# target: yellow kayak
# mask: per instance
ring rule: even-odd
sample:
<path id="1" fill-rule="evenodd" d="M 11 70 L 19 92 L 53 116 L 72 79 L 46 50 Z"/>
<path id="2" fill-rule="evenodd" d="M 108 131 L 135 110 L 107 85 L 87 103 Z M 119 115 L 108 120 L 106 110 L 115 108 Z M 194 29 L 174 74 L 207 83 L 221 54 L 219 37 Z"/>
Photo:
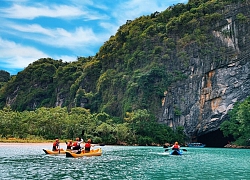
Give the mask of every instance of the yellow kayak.
<path id="1" fill-rule="evenodd" d="M 46 149 L 43 149 L 43 150 L 46 154 L 53 155 L 65 155 L 67 151 L 68 150 L 60 149 L 60 151 L 54 151 Z"/>
<path id="2" fill-rule="evenodd" d="M 78 153 L 66 151 L 66 157 L 71 157 L 75 158 L 82 157 L 87 156 L 85 157 L 94 156 L 101 156 L 102 154 L 102 149 L 100 148 L 96 149 L 91 149 L 90 152 L 86 153 L 88 152 L 84 152 L 84 149 L 82 152 L 78 154 Z"/>

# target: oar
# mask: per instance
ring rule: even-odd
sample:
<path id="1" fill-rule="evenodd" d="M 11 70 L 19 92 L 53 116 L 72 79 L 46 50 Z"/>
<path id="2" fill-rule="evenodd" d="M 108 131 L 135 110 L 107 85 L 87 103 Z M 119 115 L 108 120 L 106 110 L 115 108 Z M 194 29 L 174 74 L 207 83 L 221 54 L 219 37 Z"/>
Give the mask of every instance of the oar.
<path id="1" fill-rule="evenodd" d="M 82 139 L 84 141 L 83 137 L 84 137 L 85 130 L 82 130 L 81 137 L 79 137 L 80 142 Z M 82 148 L 80 148 L 77 153 L 78 154 L 80 154 L 82 152 Z"/>
<path id="2" fill-rule="evenodd" d="M 82 130 L 82 132 L 81 136 L 83 137 L 85 132 L 85 130 Z"/>
<path id="3" fill-rule="evenodd" d="M 181 149 L 179 150 L 188 151 L 185 149 Z M 170 149 L 165 149 L 165 152 L 169 150 Z"/>

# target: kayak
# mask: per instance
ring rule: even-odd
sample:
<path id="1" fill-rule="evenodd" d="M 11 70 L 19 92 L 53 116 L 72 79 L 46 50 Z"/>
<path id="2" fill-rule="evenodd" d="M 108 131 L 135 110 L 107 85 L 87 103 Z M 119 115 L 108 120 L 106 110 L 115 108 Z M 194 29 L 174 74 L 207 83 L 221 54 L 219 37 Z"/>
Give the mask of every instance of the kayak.
<path id="1" fill-rule="evenodd" d="M 43 150 L 46 154 L 53 155 L 65 155 L 67 151 L 68 150 L 60 149 L 60 151 L 54 151 L 46 149 L 43 149 Z"/>
<path id="2" fill-rule="evenodd" d="M 199 143 L 190 143 L 186 145 L 189 147 L 202 148 L 206 146 L 205 144 Z"/>
<path id="3" fill-rule="evenodd" d="M 170 153 L 170 155 L 182 155 L 183 154 L 183 150 L 171 150 Z"/>
<path id="4" fill-rule="evenodd" d="M 87 156 L 85 157 L 96 156 L 101 156 L 102 154 L 102 149 L 100 148 L 96 149 L 91 149 L 90 152 L 86 153 L 88 152 L 84 152 L 84 150 L 80 153 L 78 155 L 78 153 L 66 151 L 66 157 L 71 157 L 75 158 L 82 157 Z"/>

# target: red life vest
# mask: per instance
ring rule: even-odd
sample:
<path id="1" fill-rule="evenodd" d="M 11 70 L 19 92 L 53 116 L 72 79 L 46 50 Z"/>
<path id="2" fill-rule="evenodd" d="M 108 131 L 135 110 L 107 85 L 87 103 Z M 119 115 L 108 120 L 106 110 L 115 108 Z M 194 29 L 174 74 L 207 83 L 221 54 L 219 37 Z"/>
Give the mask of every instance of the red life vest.
<path id="1" fill-rule="evenodd" d="M 78 146 L 78 142 L 76 140 L 73 144 L 74 147 Z"/>
<path id="2" fill-rule="evenodd" d="M 59 145 L 58 142 L 54 142 L 53 145 L 54 146 L 58 146 Z"/>
<path id="3" fill-rule="evenodd" d="M 85 143 L 85 148 L 90 148 L 91 146 L 91 144 L 89 143 Z"/>
<path id="4" fill-rule="evenodd" d="M 58 151 L 59 144 L 60 143 L 56 141 L 52 143 L 54 144 L 53 145 L 52 150 L 54 151 Z"/>
<path id="5" fill-rule="evenodd" d="M 178 145 L 174 145 L 173 149 L 174 148 L 175 149 L 179 149 L 179 146 Z"/>

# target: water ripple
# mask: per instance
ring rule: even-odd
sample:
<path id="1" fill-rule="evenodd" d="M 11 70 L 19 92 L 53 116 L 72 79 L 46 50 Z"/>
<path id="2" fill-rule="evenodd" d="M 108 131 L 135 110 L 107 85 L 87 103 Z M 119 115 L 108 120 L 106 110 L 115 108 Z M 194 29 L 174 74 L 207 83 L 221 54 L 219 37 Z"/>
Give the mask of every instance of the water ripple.
<path id="1" fill-rule="evenodd" d="M 0 178 L 4 180 L 15 179 L 44 179 L 53 180 L 58 179 L 62 180 L 85 179 L 126 180 L 124 179 L 133 180 L 135 179 L 150 180 L 154 179 L 159 180 L 171 179 L 176 180 L 213 179 L 220 180 L 249 179 L 250 175 L 250 151 L 242 149 L 232 149 L 206 148 L 202 149 L 188 148 L 184 155 L 180 156 L 170 156 L 168 152 L 164 152 L 164 149 L 159 147 L 149 147 L 103 146 L 103 155 L 98 157 L 68 158 L 64 156 L 55 156 L 45 155 L 42 151 L 43 147 L 37 146 L 22 146 L 22 148 L 15 148 L 7 146 L 1 147 L 0 156 Z"/>

